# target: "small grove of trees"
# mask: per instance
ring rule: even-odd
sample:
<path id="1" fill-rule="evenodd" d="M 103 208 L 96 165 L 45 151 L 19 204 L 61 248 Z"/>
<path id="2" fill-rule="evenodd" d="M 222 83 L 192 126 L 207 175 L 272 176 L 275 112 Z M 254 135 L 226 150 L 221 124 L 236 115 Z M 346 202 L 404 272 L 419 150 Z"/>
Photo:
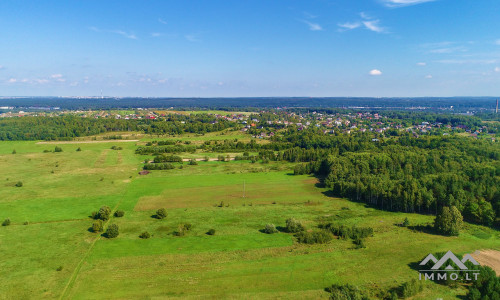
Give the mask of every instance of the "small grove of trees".
<path id="1" fill-rule="evenodd" d="M 434 225 L 434 229 L 441 234 L 445 235 L 454 236 L 458 236 L 460 230 L 463 226 L 463 218 L 459 210 L 454 206 L 449 207 L 445 206 L 441 210 L 438 214 L 435 219 Z"/>
<path id="2" fill-rule="evenodd" d="M 145 170 L 162 170 L 175 169 L 175 167 L 173 164 L 169 163 L 146 163 L 143 168 Z"/>
<path id="3" fill-rule="evenodd" d="M 165 208 L 161 208 L 156 211 L 155 218 L 159 219 L 163 219 L 166 218 L 168 214 Z"/>
<path id="4" fill-rule="evenodd" d="M 54 148 L 54 152 L 63 152 L 63 149 L 61 147 L 57 146 Z"/>
<path id="5" fill-rule="evenodd" d="M 343 225 L 337 225 L 330 223 L 329 224 L 321 225 L 321 228 L 328 230 L 333 234 L 343 239 L 352 239 L 354 244 L 355 244 L 357 249 L 362 248 L 366 248 L 364 240 L 368 237 L 373 236 L 373 228 L 369 227 L 360 227 L 354 226 L 350 227 Z"/>
<path id="6" fill-rule="evenodd" d="M 105 221 L 109 220 L 111 213 L 111 209 L 107 206 L 102 206 L 99 210 L 98 212 L 92 212 L 92 218 L 95 219 L 101 219 L 99 220 Z"/>
<path id="7" fill-rule="evenodd" d="M 469 288 L 469 291 L 467 295 L 467 299 L 471 300 L 492 299 L 500 299 L 500 277 L 497 277 L 495 272 L 489 267 L 478 267 L 481 275 L 478 275 L 478 280 L 474 280 Z"/>
<path id="8" fill-rule="evenodd" d="M 317 243 L 322 244 L 330 242 L 332 239 L 332 235 L 328 231 L 322 230 L 317 230 L 313 231 L 301 231 L 299 232 L 295 235 L 299 243 L 311 244 L 315 244 Z"/>
<path id="9" fill-rule="evenodd" d="M 119 228 L 117 224 L 110 224 L 107 229 L 105 234 L 107 238 L 116 238 L 119 234 Z"/>

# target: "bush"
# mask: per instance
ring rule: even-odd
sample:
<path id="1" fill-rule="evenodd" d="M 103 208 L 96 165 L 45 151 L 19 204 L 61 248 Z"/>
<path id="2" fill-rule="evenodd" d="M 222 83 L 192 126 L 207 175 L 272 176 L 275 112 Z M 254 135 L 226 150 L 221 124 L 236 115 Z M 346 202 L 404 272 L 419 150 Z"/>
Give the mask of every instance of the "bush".
<path id="1" fill-rule="evenodd" d="M 99 219 L 99 220 L 94 221 L 92 225 L 92 231 L 95 232 L 102 232 L 103 230 L 103 221 Z"/>
<path id="2" fill-rule="evenodd" d="M 404 227 L 406 227 L 410 225 L 410 223 L 407 217 L 406 217 L 403 222 L 402 225 Z"/>
<path id="3" fill-rule="evenodd" d="M 411 280 L 411 281 L 403 283 L 401 287 L 400 288 L 400 293 L 401 297 L 406 298 L 408 298 L 418 294 L 419 293 L 423 290 L 423 286 L 421 282 L 414 279 Z"/>
<path id="4" fill-rule="evenodd" d="M 149 232 L 146 231 L 142 233 L 138 236 L 142 239 L 149 239 L 151 236 Z"/>
<path id="5" fill-rule="evenodd" d="M 123 217 L 125 213 L 123 210 L 118 210 L 114 212 L 114 216 L 117 217 Z"/>
<path id="6" fill-rule="evenodd" d="M 263 231 L 264 233 L 269 234 L 273 234 L 278 232 L 278 231 L 275 226 L 274 224 L 266 224 L 265 229 Z"/>
<path id="7" fill-rule="evenodd" d="M 215 229 L 212 229 L 208 230 L 207 234 L 210 235 L 215 235 L 215 231 L 216 233 Z"/>
<path id="8" fill-rule="evenodd" d="M 190 231 L 192 227 L 192 224 L 188 223 L 184 223 L 186 224 L 183 224 L 183 226 L 186 231 Z"/>
<path id="9" fill-rule="evenodd" d="M 23 185 L 24 184 L 20 181 L 19 181 L 14 185 L 17 187 L 22 187 Z"/>
<path id="10" fill-rule="evenodd" d="M 91 211 L 91 218 L 93 219 L 97 219 L 98 212 L 97 211 L 93 211 L 92 213 Z"/>
<path id="11" fill-rule="evenodd" d="M 189 162 L 189 165 L 198 165 L 198 164 L 196 160 L 196 159 L 192 158 Z"/>
<path id="12" fill-rule="evenodd" d="M 56 146 L 54 150 L 54 152 L 63 152 L 63 149 L 61 147 L 57 146 Z"/>
<path id="13" fill-rule="evenodd" d="M 56 270 L 57 271 L 62 271 L 63 270 L 63 266 L 59 266 Z"/>
<path id="14" fill-rule="evenodd" d="M 161 208 L 157 210 L 156 213 L 155 217 L 158 219 L 162 219 L 166 218 L 168 214 L 165 208 Z"/>
<path id="15" fill-rule="evenodd" d="M 112 146 L 111 149 L 114 150 L 122 150 L 123 148 L 119 146 Z"/>
<path id="16" fill-rule="evenodd" d="M 356 300 L 360 300 L 369 299 L 357 286 L 349 285 L 351 284 L 341 285 L 337 285 L 335 284 L 330 287 L 326 288 L 325 290 L 330 293 L 330 299 L 335 300 L 345 300 L 349 299 Z"/>
<path id="17" fill-rule="evenodd" d="M 173 164 L 169 163 L 146 163 L 143 168 L 145 170 L 164 170 L 175 169 L 175 167 Z"/>
<path id="18" fill-rule="evenodd" d="M 12 151 L 12 154 L 16 154 L 17 153 L 15 149 Z"/>
<path id="19" fill-rule="evenodd" d="M 363 239 L 359 238 L 355 238 L 353 242 L 356 246 L 355 248 L 357 249 L 366 248 L 366 246 Z"/>
<path id="20" fill-rule="evenodd" d="M 101 220 L 105 221 L 109 220 L 109 218 L 111 214 L 111 209 L 107 206 L 102 206 L 99 210 L 96 216 L 96 218 Z"/>
<path id="21" fill-rule="evenodd" d="M 318 230 L 320 231 L 311 231 L 313 232 L 302 231 L 296 234 L 297 241 L 300 243 L 311 244 L 315 244 L 317 243 L 322 244 L 327 243 L 332 240 L 332 235 L 328 231 L 322 230 Z"/>
<path id="22" fill-rule="evenodd" d="M 2 226 L 9 226 L 11 224 L 11 220 L 8 218 L 4 220 L 2 224 Z"/>
<path id="23" fill-rule="evenodd" d="M 287 232 L 292 233 L 296 233 L 301 231 L 305 229 L 304 228 L 300 221 L 294 219 L 294 218 L 290 218 L 286 220 L 286 228 Z"/>
<path id="24" fill-rule="evenodd" d="M 82 151 L 80 147 L 79 147 L 75 150 L 78 152 Z"/>
<path id="25" fill-rule="evenodd" d="M 185 228 L 183 224 L 182 224 L 180 225 L 179 225 L 177 230 L 173 232 L 173 235 L 178 236 L 183 236 L 185 235 L 187 230 Z"/>
<path id="26" fill-rule="evenodd" d="M 22 224 L 25 225 L 29 225 L 29 223 L 30 222 L 26 221 Z"/>
<path id="27" fill-rule="evenodd" d="M 116 238 L 119 234 L 119 229 L 118 225 L 114 224 L 112 224 L 107 228 L 106 233 L 106 237 L 109 238 Z"/>

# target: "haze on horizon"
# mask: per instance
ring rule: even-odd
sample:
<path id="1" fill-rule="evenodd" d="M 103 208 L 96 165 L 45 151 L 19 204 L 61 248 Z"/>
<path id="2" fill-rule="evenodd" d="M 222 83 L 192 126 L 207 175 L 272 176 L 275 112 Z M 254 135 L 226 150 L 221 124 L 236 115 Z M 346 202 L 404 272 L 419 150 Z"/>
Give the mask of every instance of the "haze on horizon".
<path id="1" fill-rule="evenodd" d="M 466 0 L 348 0 L 204 1 L 200 0 L 186 1 L 25 1 L 5 0 L 0 2 L 0 96 L 91 96 L 103 94 L 109 96 L 197 97 L 320 96 L 336 97 L 341 96 L 387 97 L 408 96 L 494 96 L 500 94 L 500 33 L 495 29 L 500 27 L 500 2 L 493 0 L 474 1 Z"/>

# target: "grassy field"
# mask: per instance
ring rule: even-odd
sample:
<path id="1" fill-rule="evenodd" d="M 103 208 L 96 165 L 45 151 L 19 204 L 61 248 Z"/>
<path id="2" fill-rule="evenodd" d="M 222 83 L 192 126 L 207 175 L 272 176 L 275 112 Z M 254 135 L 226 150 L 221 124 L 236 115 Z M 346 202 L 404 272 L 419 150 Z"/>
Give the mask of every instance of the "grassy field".
<path id="1" fill-rule="evenodd" d="M 469 253 L 479 249 L 500 249 L 499 233 L 489 228 L 469 224 L 459 237 L 446 237 L 419 232 L 394 225 L 407 217 L 412 225 L 433 222 L 433 216 L 385 212 L 342 199 L 330 197 L 326 189 L 320 187 L 314 177 L 291 175 L 292 165 L 279 163 L 217 162 L 201 162 L 195 166 L 184 164 L 182 169 L 155 171 L 145 176 L 138 175 L 143 157 L 134 154 L 137 142 L 121 142 L 122 151 L 110 150 L 115 142 L 103 143 L 61 144 L 63 153 L 43 152 L 54 149 L 55 145 L 32 142 L 0 142 L 0 162 L 4 170 L 0 192 L 0 221 L 8 217 L 12 220 L 12 226 L 0 227 L 0 299 L 140 299 L 163 298 L 297 299 L 328 298 L 324 288 L 334 283 L 351 283 L 370 289 L 394 287 L 419 275 L 408 265 L 420 260 L 429 253 L 451 250 L 458 254 Z M 259 232 L 269 222 L 283 227 L 288 217 L 299 218 L 310 230 L 323 222 L 374 227 L 375 235 L 366 240 L 367 249 L 355 249 L 351 241 L 334 239 L 330 244 L 309 246 L 296 243 L 292 235 L 282 232 L 270 235 Z M 126 211 L 124 218 L 113 218 L 108 222 L 120 225 L 120 236 L 115 239 L 107 239 L 89 231 L 92 221 L 88 215 L 103 205 Z M 466 291 L 462 288 L 454 289 L 427 282 L 424 291 L 413 299 L 454 299 Z M 186 236 L 178 237 L 171 234 L 183 223 L 192 223 L 192 229 Z M 168 209 L 167 219 L 159 220 L 152 217 L 160 206 Z M 139 233 L 149 231 L 153 236 L 147 240 L 139 239 Z M 214 228 L 217 233 L 212 237 L 205 233 Z M 18 181 L 24 182 L 22 187 L 14 187 Z"/>

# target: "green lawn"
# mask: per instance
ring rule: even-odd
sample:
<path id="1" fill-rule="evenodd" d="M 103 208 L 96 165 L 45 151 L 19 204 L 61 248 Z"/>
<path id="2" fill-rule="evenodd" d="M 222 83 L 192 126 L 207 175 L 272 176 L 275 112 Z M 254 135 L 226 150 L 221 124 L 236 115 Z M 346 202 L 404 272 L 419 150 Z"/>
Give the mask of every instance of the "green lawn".
<path id="1" fill-rule="evenodd" d="M 236 161 L 228 162 L 201 162 L 196 167 L 184 164 L 182 169 L 155 171 L 145 176 L 138 175 L 143 157 L 134 154 L 135 142 L 119 143 L 125 149 L 117 151 L 110 149 L 115 143 L 62 144 L 63 153 L 42 153 L 46 149 L 53 150 L 54 145 L 40 144 L 33 142 L 0 142 L 0 162 L 5 171 L 0 179 L 3 183 L 0 192 L 0 220 L 10 217 L 13 225 L 0 228 L 0 299 L 141 299 L 179 297 L 186 298 L 297 299 L 328 298 L 324 288 L 334 283 L 351 283 L 370 289 L 394 287 L 419 275 L 408 264 L 420 261 L 427 253 L 451 250 L 458 254 L 469 253 L 479 249 L 500 249 L 499 232 L 484 227 L 469 224 L 459 237 L 446 237 L 418 232 L 394 225 L 407 217 L 412 225 L 431 223 L 433 216 L 385 212 L 367 207 L 363 204 L 329 197 L 313 177 L 291 175 L 292 164 L 271 163 L 265 164 Z M 355 250 L 351 241 L 335 239 L 327 245 L 298 245 L 291 234 L 282 232 L 270 235 L 259 232 L 268 222 L 283 227 L 288 217 L 300 219 L 309 230 L 324 222 L 374 227 L 375 235 L 366 240 L 367 248 Z M 108 224 L 115 223 L 121 228 L 119 238 L 110 240 L 89 231 L 92 222 L 88 215 L 103 205 L 126 211 L 124 218 L 112 218 Z M 454 289 L 427 282 L 424 291 L 414 299 L 454 299 L 466 291 L 462 288 Z M 186 236 L 178 237 L 171 234 L 183 223 L 193 224 Z M 167 207 L 168 217 L 162 220 L 153 218 L 156 208 Z M 145 241 L 138 237 L 142 231 L 149 231 L 153 236 Z M 217 233 L 212 237 L 205 233 L 214 228 Z M 23 181 L 23 187 L 14 187 L 17 181 Z"/>

